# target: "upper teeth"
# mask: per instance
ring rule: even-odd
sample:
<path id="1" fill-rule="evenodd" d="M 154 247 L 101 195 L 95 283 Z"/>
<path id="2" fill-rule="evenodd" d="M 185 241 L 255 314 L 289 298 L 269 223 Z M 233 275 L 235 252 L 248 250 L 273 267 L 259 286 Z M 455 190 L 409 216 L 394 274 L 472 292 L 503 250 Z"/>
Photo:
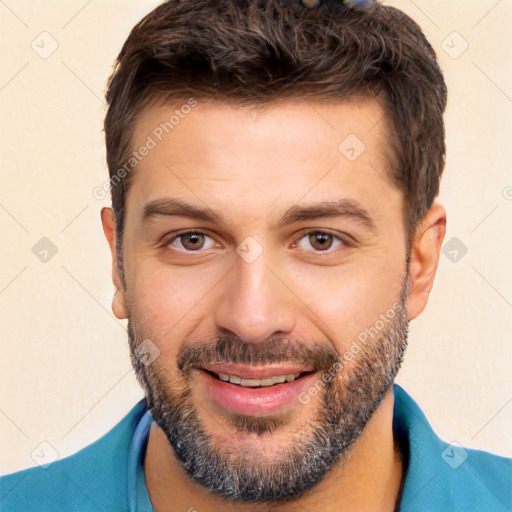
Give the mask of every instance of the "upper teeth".
<path id="1" fill-rule="evenodd" d="M 244 379 L 234 375 L 230 375 L 221 373 L 218 373 L 220 380 L 247 387 L 264 386 L 271 386 L 277 383 L 291 382 L 300 376 L 300 373 L 275 376 L 263 379 Z"/>

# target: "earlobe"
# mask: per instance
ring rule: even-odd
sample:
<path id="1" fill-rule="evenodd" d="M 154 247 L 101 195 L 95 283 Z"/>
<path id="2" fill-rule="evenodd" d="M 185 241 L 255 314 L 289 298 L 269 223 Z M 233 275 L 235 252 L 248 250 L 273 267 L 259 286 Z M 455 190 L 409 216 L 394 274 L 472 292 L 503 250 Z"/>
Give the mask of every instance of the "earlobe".
<path id="1" fill-rule="evenodd" d="M 122 320 L 127 318 L 127 313 L 125 297 L 124 293 L 120 290 L 116 290 L 112 300 L 112 310 L 114 314 L 118 319 Z"/>
<path id="2" fill-rule="evenodd" d="M 446 213 L 444 207 L 436 203 L 427 213 L 418 227 L 411 247 L 409 272 L 411 285 L 410 292 L 407 299 L 407 316 L 409 321 L 419 316 L 426 306 L 428 300 L 429 294 L 432 289 L 439 261 L 440 253 L 446 230 Z"/>

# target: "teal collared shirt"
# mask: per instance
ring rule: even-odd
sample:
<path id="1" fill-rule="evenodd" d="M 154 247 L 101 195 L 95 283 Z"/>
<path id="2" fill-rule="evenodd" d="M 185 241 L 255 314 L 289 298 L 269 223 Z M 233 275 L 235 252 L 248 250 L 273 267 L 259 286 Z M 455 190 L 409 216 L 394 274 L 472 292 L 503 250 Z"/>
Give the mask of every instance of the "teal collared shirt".
<path id="1" fill-rule="evenodd" d="M 25 512 L 29 511 L 54 512 L 96 511 L 109 512 L 153 512 L 144 477 L 144 461 L 152 418 L 146 407 L 145 400 L 141 400 L 117 425 L 101 438 L 73 455 L 57 461 L 45 468 L 35 467 L 0 477 L 0 511 L 5 512 Z M 405 454 L 407 469 L 399 511 L 404 512 L 439 512 L 450 511 L 499 512 L 512 510 L 512 459 L 477 450 L 463 448 L 457 443 L 446 443 L 436 435 L 416 402 L 400 386 L 394 385 L 395 398 L 393 428 Z"/>

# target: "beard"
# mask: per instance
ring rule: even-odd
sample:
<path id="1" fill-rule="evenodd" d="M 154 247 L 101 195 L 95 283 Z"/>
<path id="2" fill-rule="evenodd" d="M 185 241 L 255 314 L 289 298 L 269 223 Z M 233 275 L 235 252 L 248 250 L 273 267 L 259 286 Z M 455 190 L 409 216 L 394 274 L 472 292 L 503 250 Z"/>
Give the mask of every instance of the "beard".
<path id="1" fill-rule="evenodd" d="M 351 359 L 350 364 L 327 343 L 305 344 L 298 339 L 270 338 L 260 343 L 247 343 L 235 336 L 219 336 L 209 343 L 184 343 L 179 351 L 176 370 L 162 366 L 160 357 L 145 365 L 137 355 L 137 346 L 146 337 L 137 330 L 133 317 L 129 315 L 128 328 L 131 360 L 138 381 L 145 392 L 148 409 L 157 425 L 165 434 L 179 462 L 189 476 L 204 487 L 208 493 L 239 503 L 284 503 L 296 500 L 317 484 L 334 468 L 345 461 L 350 450 L 363 431 L 392 385 L 402 362 L 407 343 L 408 327 L 405 304 L 410 289 L 406 272 L 399 300 L 376 321 L 374 328 L 363 331 L 373 333 L 369 342 L 361 335 L 354 342 L 358 350 Z M 265 442 L 284 432 L 293 413 L 282 413 L 262 417 L 240 415 L 226 411 L 224 419 L 227 423 L 225 440 L 208 432 L 201 418 L 202 410 L 192 396 L 190 383 L 193 368 L 218 362 L 258 365 L 285 363 L 312 366 L 319 377 L 314 382 L 321 382 L 321 391 L 309 407 L 315 407 L 311 416 L 294 431 L 287 430 L 287 447 L 266 457 L 262 455 Z M 228 438 L 243 435 L 251 439 L 251 445 L 231 446 Z M 328 373 L 333 377 L 333 368 L 337 368 L 333 378 L 323 380 L 320 376 Z M 305 399 L 298 401 L 294 408 L 305 407 Z M 258 440 L 263 450 L 258 451 L 254 439 Z"/>

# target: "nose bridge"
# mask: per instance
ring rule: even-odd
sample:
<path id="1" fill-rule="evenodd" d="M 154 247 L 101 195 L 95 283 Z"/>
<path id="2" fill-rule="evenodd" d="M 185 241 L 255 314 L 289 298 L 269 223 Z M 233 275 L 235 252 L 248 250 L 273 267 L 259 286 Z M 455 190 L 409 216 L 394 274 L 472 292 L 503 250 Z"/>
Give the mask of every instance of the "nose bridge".
<path id="1" fill-rule="evenodd" d="M 292 331 L 295 325 L 295 313 L 291 295 L 287 290 L 285 285 L 275 275 L 276 269 L 269 270 L 269 260 L 263 252 L 254 259 L 244 257 L 243 252 L 235 257 L 232 271 L 227 275 L 228 283 L 216 307 L 215 316 L 216 325 L 219 330 L 229 330 L 247 343 L 256 343 L 261 342 L 277 332 L 288 333 Z M 243 250 L 242 243 L 237 252 Z"/>

